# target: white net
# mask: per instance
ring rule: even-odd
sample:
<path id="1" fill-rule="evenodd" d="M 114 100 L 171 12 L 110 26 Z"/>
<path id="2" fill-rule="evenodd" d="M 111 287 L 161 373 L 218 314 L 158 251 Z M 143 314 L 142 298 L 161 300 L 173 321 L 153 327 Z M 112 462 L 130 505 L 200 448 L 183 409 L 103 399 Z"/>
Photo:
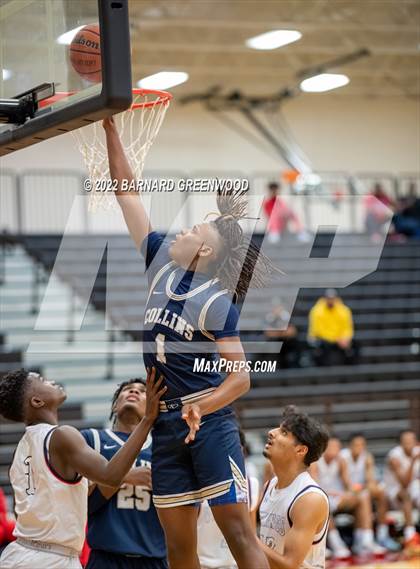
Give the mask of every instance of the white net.
<path id="1" fill-rule="evenodd" d="M 125 152 L 133 172 L 135 180 L 141 179 L 147 154 L 158 133 L 170 103 L 171 96 L 168 94 L 160 96 L 155 93 L 139 90 L 134 92 L 133 101 L 131 108 L 114 116 Z M 72 132 L 89 173 L 90 188 L 89 205 L 90 211 L 114 208 L 116 203 L 114 189 L 110 183 L 110 176 L 105 135 L 101 120 Z M 135 106 L 141 103 L 140 107 Z"/>

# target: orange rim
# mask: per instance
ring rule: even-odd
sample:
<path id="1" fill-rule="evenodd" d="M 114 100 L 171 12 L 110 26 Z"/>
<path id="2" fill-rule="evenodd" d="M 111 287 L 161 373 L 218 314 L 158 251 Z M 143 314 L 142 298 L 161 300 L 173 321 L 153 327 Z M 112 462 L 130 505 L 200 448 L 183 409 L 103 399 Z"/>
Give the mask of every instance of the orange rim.
<path id="1" fill-rule="evenodd" d="M 171 93 L 164 91 L 159 90 L 145 89 L 139 88 L 137 89 L 133 89 L 133 95 L 136 95 L 145 97 L 148 95 L 155 95 L 156 99 L 152 101 L 146 101 L 132 104 L 129 110 L 135 110 L 139 108 L 148 108 L 154 106 L 158 104 L 162 104 L 166 105 L 172 100 L 173 96 Z"/>

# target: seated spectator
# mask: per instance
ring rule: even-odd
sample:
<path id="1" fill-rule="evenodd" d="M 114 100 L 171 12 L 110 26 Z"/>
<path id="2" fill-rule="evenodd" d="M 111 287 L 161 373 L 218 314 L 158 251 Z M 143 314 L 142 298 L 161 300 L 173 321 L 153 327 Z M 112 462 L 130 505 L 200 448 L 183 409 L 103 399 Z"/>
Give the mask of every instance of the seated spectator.
<path id="1" fill-rule="evenodd" d="M 413 520 L 413 508 L 420 508 L 420 446 L 415 433 L 411 430 L 406 430 L 401 432 L 399 439 L 399 445 L 393 448 L 387 455 L 384 476 L 385 489 L 392 508 L 403 510 L 405 521 L 404 536 L 406 545 L 420 546 L 420 535 L 416 532 Z"/>
<path id="2" fill-rule="evenodd" d="M 335 289 L 327 289 L 324 296 L 319 299 L 310 311 L 309 316 L 308 342 L 314 349 L 314 357 L 316 364 L 321 366 L 328 365 L 339 365 L 344 363 L 348 364 L 356 362 L 357 352 L 353 337 L 353 324 L 352 313 L 349 307 L 346 306 L 339 297 Z"/>
<path id="3" fill-rule="evenodd" d="M 0 551 L 8 544 L 15 540 L 13 533 L 15 526 L 15 521 L 9 516 L 7 508 L 7 503 L 6 498 L 2 489 L 0 487 Z"/>
<path id="4" fill-rule="evenodd" d="M 417 195 L 417 189 L 415 184 L 411 182 L 409 189 L 407 196 L 406 196 L 399 201 L 399 208 L 393 219 L 393 223 L 396 231 L 400 234 L 418 239 L 420 239 L 420 199 Z"/>
<path id="5" fill-rule="evenodd" d="M 365 225 L 366 231 L 373 241 L 377 241 L 381 238 L 382 228 L 385 223 L 390 220 L 395 206 L 394 202 L 388 196 L 380 183 L 376 183 L 371 193 L 364 197 L 364 204 L 366 213 L 365 218 Z"/>
<path id="6" fill-rule="evenodd" d="M 267 218 L 267 232 L 269 241 L 273 243 L 279 242 L 282 236 L 293 227 L 293 231 L 297 234 L 299 240 L 308 241 L 308 235 L 301 222 L 296 214 L 283 198 L 280 197 L 280 185 L 276 182 L 271 182 L 268 186 L 268 196 L 264 199 L 263 206 L 264 212 Z"/>
<path id="7" fill-rule="evenodd" d="M 282 342 L 282 346 L 277 356 L 277 360 L 279 368 L 299 367 L 300 353 L 300 347 L 297 338 L 298 332 L 297 327 L 290 323 L 290 314 L 283 306 L 280 299 L 276 299 L 270 313 L 266 316 L 265 321 L 266 327 L 264 331 L 264 336 L 267 341 L 275 341 Z"/>
<path id="8" fill-rule="evenodd" d="M 352 488 L 355 492 L 367 492 L 376 506 L 377 516 L 377 542 L 390 551 L 397 551 L 401 548 L 398 543 L 391 539 L 386 521 L 388 506 L 388 502 L 384 486 L 379 483 L 376 479 L 375 472 L 375 463 L 373 455 L 368 451 L 366 439 L 362 433 L 356 433 L 351 436 L 349 443 L 349 447 L 342 450 L 340 456 L 346 463 Z"/>
<path id="9" fill-rule="evenodd" d="M 332 436 L 323 455 L 314 466 L 313 475 L 329 497 L 331 517 L 330 526 L 328 537 L 329 546 L 334 558 L 345 558 L 350 556 L 351 554 L 335 526 L 332 516 L 337 513 L 353 513 L 355 518 L 355 527 L 353 549 L 354 553 L 359 555 L 370 554 L 381 554 L 386 551 L 375 542 L 372 526 L 372 511 L 370 499 L 368 493 L 355 491 L 352 487 L 346 461 L 340 456 L 341 442 L 337 437 Z"/>
<path id="10" fill-rule="evenodd" d="M 417 186 L 415 182 L 410 182 L 407 193 L 399 197 L 397 201 L 397 205 L 400 210 L 413 206 L 418 198 Z"/>

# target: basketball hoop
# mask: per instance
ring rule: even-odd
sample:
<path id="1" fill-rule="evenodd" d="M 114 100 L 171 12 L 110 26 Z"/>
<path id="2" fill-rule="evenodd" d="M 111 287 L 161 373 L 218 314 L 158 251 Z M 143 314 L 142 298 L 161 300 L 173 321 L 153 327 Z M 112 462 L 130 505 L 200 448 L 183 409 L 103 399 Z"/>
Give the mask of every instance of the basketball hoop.
<path id="1" fill-rule="evenodd" d="M 147 154 L 153 143 L 159 131 L 172 97 L 169 92 L 147 89 L 133 89 L 133 102 L 130 108 L 114 117 L 126 155 L 136 180 L 141 178 Z M 98 209 L 112 209 L 115 205 L 114 189 L 106 182 L 110 178 L 105 133 L 100 120 L 72 132 L 89 173 L 91 188 L 89 199 L 89 210 L 94 211 Z"/>

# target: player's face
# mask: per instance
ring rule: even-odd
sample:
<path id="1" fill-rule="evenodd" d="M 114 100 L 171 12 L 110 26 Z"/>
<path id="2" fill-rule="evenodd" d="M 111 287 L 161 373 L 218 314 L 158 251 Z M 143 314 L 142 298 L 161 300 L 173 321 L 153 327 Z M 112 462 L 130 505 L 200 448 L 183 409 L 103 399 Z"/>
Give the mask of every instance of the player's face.
<path id="1" fill-rule="evenodd" d="M 356 437 L 351 441 L 350 445 L 350 449 L 353 456 L 356 457 L 360 456 L 365 450 L 366 448 L 366 440 L 362 437 Z"/>
<path id="2" fill-rule="evenodd" d="M 282 423 L 279 428 L 269 431 L 266 444 L 263 452 L 264 456 L 270 460 L 274 464 L 287 464 L 303 459 L 306 453 L 306 447 L 297 441 L 292 433 L 285 428 Z"/>
<path id="3" fill-rule="evenodd" d="M 325 460 L 330 461 L 335 459 L 339 455 L 341 448 L 341 444 L 338 438 L 330 438 L 326 449 L 323 455 L 325 459 Z"/>
<path id="4" fill-rule="evenodd" d="M 54 381 L 45 378 L 39 374 L 35 373 L 30 373 L 29 376 L 30 382 L 28 392 L 28 396 L 31 406 L 37 408 L 45 407 L 51 409 L 59 407 L 65 400 L 67 396 L 62 386 Z"/>
<path id="5" fill-rule="evenodd" d="M 146 404 L 146 386 L 141 383 L 136 382 L 128 385 L 123 388 L 115 404 L 115 412 L 117 416 L 119 416 L 128 411 L 133 412 L 138 416 L 139 420 L 144 416 Z"/>
<path id="6" fill-rule="evenodd" d="M 217 230 L 208 223 L 196 224 L 190 229 L 183 229 L 172 242 L 169 249 L 170 256 L 177 264 L 188 268 L 198 256 L 211 262 L 216 260 L 220 247 L 220 239 Z"/>
<path id="7" fill-rule="evenodd" d="M 406 453 L 408 455 L 412 455 L 411 454 L 414 449 L 418 444 L 417 438 L 414 432 L 406 432 L 401 435 L 400 442 L 401 446 Z"/>

